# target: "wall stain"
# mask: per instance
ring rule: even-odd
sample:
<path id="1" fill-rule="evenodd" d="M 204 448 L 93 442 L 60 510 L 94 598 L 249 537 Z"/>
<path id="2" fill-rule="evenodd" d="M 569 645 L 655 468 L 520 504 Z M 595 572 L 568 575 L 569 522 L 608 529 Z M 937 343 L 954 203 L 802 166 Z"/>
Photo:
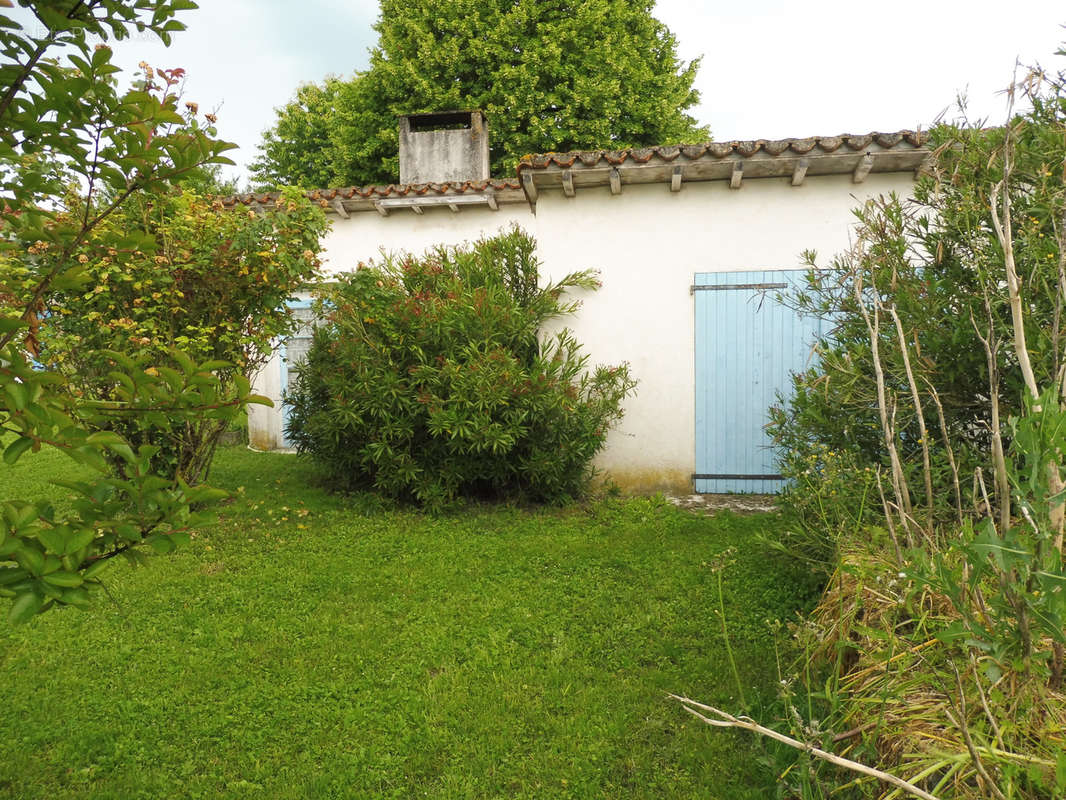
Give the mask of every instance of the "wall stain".
<path id="1" fill-rule="evenodd" d="M 598 477 L 599 482 L 608 485 L 614 484 L 626 494 L 653 494 L 659 492 L 677 495 L 688 495 L 692 493 L 693 487 L 691 472 L 679 469 L 629 468 L 627 469 L 604 469 Z"/>

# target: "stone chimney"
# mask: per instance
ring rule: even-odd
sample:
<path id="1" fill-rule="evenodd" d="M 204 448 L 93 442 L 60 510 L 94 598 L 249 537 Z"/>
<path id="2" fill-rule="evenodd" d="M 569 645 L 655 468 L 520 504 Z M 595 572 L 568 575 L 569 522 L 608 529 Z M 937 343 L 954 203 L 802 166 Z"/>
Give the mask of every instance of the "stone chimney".
<path id="1" fill-rule="evenodd" d="M 450 111 L 446 112 L 413 114 L 399 117 L 399 159 L 401 184 L 456 182 L 489 179 L 489 150 L 487 122 L 482 111 Z"/>

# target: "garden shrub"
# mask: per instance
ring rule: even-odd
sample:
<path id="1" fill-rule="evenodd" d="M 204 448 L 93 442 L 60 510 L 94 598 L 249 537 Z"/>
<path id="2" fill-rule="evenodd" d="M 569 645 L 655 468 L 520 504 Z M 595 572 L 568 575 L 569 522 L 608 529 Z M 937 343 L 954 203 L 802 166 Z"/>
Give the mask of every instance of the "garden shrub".
<path id="1" fill-rule="evenodd" d="M 172 354 L 178 349 L 197 362 L 209 362 L 224 388 L 249 379 L 269 357 L 274 339 L 294 331 L 296 323 L 285 301 L 317 275 L 319 240 L 327 225 L 324 213 L 299 192 L 289 189 L 267 214 L 225 209 L 219 200 L 182 189 L 134 197 L 97 227 L 75 254 L 82 273 L 80 282 L 68 289 L 56 289 L 47 297 L 48 311 L 37 320 L 35 348 L 38 360 L 54 373 L 61 374 L 80 396 L 96 401 L 112 401 L 116 387 L 112 351 L 147 360 L 169 381 L 183 370 Z M 231 422 L 209 415 L 176 423 L 162 415 L 109 421 L 107 429 L 120 433 L 134 446 L 145 444 L 159 448 L 152 468 L 194 484 L 205 481 L 217 442 Z M 46 264 L 52 256 L 51 249 L 42 249 L 36 257 Z M 71 198 L 72 214 L 77 215 L 79 198 Z M 121 473 L 124 462 L 114 459 Z"/>
<path id="2" fill-rule="evenodd" d="M 371 487 L 391 496 L 411 499 L 436 508 L 460 496 L 519 496 L 538 501 L 560 501 L 581 493 L 591 473 L 591 461 L 603 445 L 610 426 L 622 417 L 622 402 L 636 387 L 626 365 L 588 369 L 588 359 L 569 330 L 544 338 L 540 327 L 550 319 L 573 312 L 579 303 L 562 299 L 566 289 L 594 289 L 599 285 L 591 271 L 576 272 L 541 288 L 533 238 L 516 228 L 465 247 L 439 247 L 419 257 L 390 258 L 343 276 L 318 301 L 325 320 L 316 328 L 306 362 L 299 368 L 287 400 L 291 405 L 288 433 L 298 450 L 324 465 L 332 479 L 344 488 Z"/>

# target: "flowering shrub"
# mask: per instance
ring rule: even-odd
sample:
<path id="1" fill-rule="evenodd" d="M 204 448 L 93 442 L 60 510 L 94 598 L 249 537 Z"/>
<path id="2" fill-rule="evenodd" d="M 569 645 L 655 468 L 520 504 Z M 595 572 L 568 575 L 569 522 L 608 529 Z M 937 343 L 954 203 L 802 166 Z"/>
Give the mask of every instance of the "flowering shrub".
<path id="1" fill-rule="evenodd" d="M 189 192 L 168 192 L 138 197 L 103 221 L 76 251 L 79 279 L 68 287 L 56 288 L 47 298 L 47 312 L 35 317 L 31 344 L 40 363 L 66 378 L 69 386 L 81 396 L 96 401 L 112 400 L 117 386 L 110 352 L 115 351 L 154 364 L 162 376 L 173 378 L 183 369 L 171 354 L 175 347 L 199 363 L 208 362 L 225 387 L 251 376 L 269 355 L 274 338 L 291 333 L 295 324 L 285 301 L 318 273 L 318 240 L 327 225 L 324 214 L 297 191 L 286 192 L 274 208 L 261 216 L 250 210 L 227 211 L 219 201 Z M 162 415 L 109 425 L 135 445 L 148 444 L 159 447 L 155 467 L 195 484 L 205 479 L 217 441 L 229 421 L 207 417 L 174 425 Z M 62 255 L 56 247 L 42 241 L 27 248 L 38 269 L 49 269 L 50 261 Z M 9 271 L 8 285 L 13 282 L 19 262 L 13 262 L 7 271 L 0 256 L 0 279 Z M 78 198 L 71 198 L 72 216 L 78 215 Z"/>
<path id="2" fill-rule="evenodd" d="M 537 334 L 545 320 L 574 311 L 578 303 L 561 300 L 564 289 L 595 289 L 598 283 L 590 272 L 578 272 L 540 289 L 534 240 L 517 228 L 465 248 L 438 248 L 419 258 L 390 259 L 345 276 L 325 294 L 319 308 L 328 311 L 287 399 L 291 406 L 288 434 L 299 450 L 323 464 L 342 487 L 372 486 L 392 496 L 410 497 L 434 508 L 460 495 L 515 494 L 537 500 L 558 501 L 581 493 L 591 472 L 591 459 L 602 447 L 609 429 L 622 415 L 622 402 L 636 387 L 626 365 L 587 369 L 587 357 L 568 330 L 546 340 Z"/>

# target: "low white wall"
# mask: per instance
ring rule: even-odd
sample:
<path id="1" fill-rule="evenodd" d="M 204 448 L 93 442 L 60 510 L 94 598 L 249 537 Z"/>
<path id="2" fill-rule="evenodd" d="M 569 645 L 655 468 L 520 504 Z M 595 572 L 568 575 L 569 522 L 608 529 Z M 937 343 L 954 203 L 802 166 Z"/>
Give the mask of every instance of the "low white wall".
<path id="1" fill-rule="evenodd" d="M 800 268 L 802 251 L 813 249 L 826 259 L 849 245 L 853 208 L 868 197 L 894 192 L 908 196 L 912 190 L 912 173 L 873 174 L 857 186 L 848 175 L 811 177 L 795 188 L 788 178 L 748 179 L 738 191 L 719 181 L 685 183 L 679 193 L 670 192 L 667 184 L 632 185 L 613 197 L 606 186 L 581 190 L 571 199 L 558 192 L 541 192 L 535 216 L 525 205 L 502 206 L 499 211 L 467 207 L 457 214 L 445 209 L 428 209 L 420 216 L 408 211 L 393 211 L 389 217 L 359 212 L 347 220 L 336 219 L 323 249 L 327 271 L 344 271 L 378 256 L 382 250 L 419 252 L 438 243 L 456 244 L 492 233 L 515 222 L 536 237 L 544 278 L 554 280 L 577 269 L 594 268 L 602 273 L 603 289 L 583 294 L 580 313 L 562 323 L 573 330 L 595 364 L 628 361 L 639 384 L 636 396 L 627 403 L 625 419 L 611 435 L 597 463 L 624 490 L 690 492 L 695 460 L 694 403 L 694 313 L 690 287 L 697 272 Z M 259 446 L 280 445 L 280 422 L 266 424 L 266 417 L 280 417 L 279 409 L 249 416 L 250 437 Z M 265 371 L 255 390 L 276 398 L 277 389 L 265 374 L 278 375 L 276 360 Z"/>
<path id="2" fill-rule="evenodd" d="M 247 405 L 248 436 L 250 447 L 261 450 L 271 450 L 283 447 L 283 419 L 281 405 L 281 375 L 279 351 L 275 350 L 270 358 L 252 380 L 253 392 L 267 397 L 273 401 L 274 408 L 258 405 Z"/>

